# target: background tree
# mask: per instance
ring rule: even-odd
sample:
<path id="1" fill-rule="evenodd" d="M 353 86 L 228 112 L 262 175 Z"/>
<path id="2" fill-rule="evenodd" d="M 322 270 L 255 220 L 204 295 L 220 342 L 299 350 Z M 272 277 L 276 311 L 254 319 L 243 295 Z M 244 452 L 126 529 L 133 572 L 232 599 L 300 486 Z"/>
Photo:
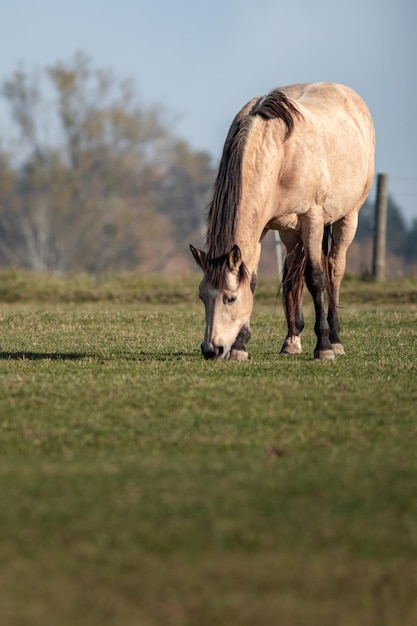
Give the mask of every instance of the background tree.
<path id="1" fill-rule="evenodd" d="M 408 226 L 399 206 L 391 195 L 389 194 L 387 212 L 387 271 L 393 275 L 402 274 L 412 270 L 412 266 L 417 259 L 417 219 Z M 374 214 L 375 208 L 374 203 L 367 200 L 359 214 L 358 228 L 355 240 L 358 245 L 354 246 L 356 258 L 357 256 L 355 267 L 370 270 L 374 230 Z"/>
<path id="2" fill-rule="evenodd" d="M 414 218 L 408 231 L 405 239 L 402 251 L 407 263 L 416 267 L 417 263 L 417 218 Z"/>
<path id="3" fill-rule="evenodd" d="M 193 152 L 185 141 L 177 141 L 172 147 L 169 164 L 159 187 L 158 198 L 158 207 L 160 211 L 174 222 L 176 236 L 180 240 L 193 236 L 199 238 L 204 227 L 206 209 L 209 203 L 214 177 L 214 172 L 210 155 L 205 152 Z"/>
<path id="4" fill-rule="evenodd" d="M 0 264 L 31 268 L 37 271 L 79 271 L 98 272 L 137 269 L 162 272 L 193 264 L 188 251 L 188 241 L 203 245 L 205 216 L 216 171 L 208 153 L 195 151 L 173 133 L 167 113 L 162 106 L 143 106 L 131 81 L 118 79 L 110 70 L 95 69 L 86 55 L 78 52 L 69 62 L 60 62 L 32 75 L 20 68 L 1 85 L 0 92 L 8 106 L 12 136 L 0 137 Z M 399 207 L 390 195 L 388 205 L 387 251 L 390 256 L 388 262 L 397 274 L 417 265 L 417 219 L 410 226 L 406 223 Z M 375 206 L 368 201 L 360 212 L 358 233 L 349 257 L 356 271 L 366 271 L 370 264 Z M 269 254 L 272 259 L 269 267 L 275 267 L 275 246 L 264 244 L 263 258 Z"/>
<path id="5" fill-rule="evenodd" d="M 168 263 L 179 242 L 200 225 L 202 218 L 202 206 L 213 181 L 214 173 L 208 156 L 193 151 L 170 132 L 165 111 L 159 106 L 147 108 L 140 104 L 131 81 L 118 81 L 109 70 L 93 70 L 89 58 L 79 53 L 68 63 L 59 63 L 46 69 L 41 76 L 29 76 L 21 69 L 3 84 L 2 95 L 6 100 L 20 140 L 15 169 L 5 152 L 0 159 L 0 181 L 5 178 L 0 197 L 0 261 L 39 270 L 71 271 L 78 270 L 97 271 L 129 269 L 141 266 L 147 269 L 159 269 Z M 48 106 L 44 91 L 52 94 L 52 106 Z"/>

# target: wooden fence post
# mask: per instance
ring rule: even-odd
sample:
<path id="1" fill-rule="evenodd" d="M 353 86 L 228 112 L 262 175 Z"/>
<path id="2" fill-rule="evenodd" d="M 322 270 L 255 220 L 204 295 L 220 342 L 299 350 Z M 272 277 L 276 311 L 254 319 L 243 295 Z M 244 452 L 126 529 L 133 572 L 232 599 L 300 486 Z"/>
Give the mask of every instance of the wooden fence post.
<path id="1" fill-rule="evenodd" d="M 374 232 L 373 258 L 372 263 L 372 272 L 373 278 L 377 281 L 385 280 L 386 245 L 387 213 L 388 197 L 388 178 L 387 174 L 378 174 L 377 181 L 377 191 L 375 207 Z"/>
<path id="2" fill-rule="evenodd" d="M 280 236 L 279 231 L 275 230 L 274 232 L 275 242 L 275 246 L 277 259 L 278 275 L 278 285 L 280 286 L 282 281 L 283 275 L 283 270 L 284 256 L 283 247 Z"/>

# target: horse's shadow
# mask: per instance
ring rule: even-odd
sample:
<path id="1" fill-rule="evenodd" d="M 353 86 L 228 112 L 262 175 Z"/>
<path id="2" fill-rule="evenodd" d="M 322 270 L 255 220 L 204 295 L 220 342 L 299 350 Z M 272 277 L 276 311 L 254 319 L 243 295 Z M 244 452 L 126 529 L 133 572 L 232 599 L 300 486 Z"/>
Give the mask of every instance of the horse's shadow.
<path id="1" fill-rule="evenodd" d="M 0 352 L 0 360 L 29 360 L 33 361 L 42 360 L 56 360 L 60 361 L 73 360 L 78 360 L 86 358 L 88 355 L 84 353 L 80 353 L 50 352 L 43 352 L 21 351 L 15 352 Z"/>
<path id="2" fill-rule="evenodd" d="M 23 360 L 32 361 L 50 360 L 59 361 L 74 361 L 86 359 L 108 360 L 98 354 L 77 352 L 38 352 L 28 351 L 4 352 L 0 352 L 0 360 L 25 361 Z M 186 352 L 173 352 L 169 351 L 152 353 L 153 352 L 140 351 L 129 354 L 117 355 L 124 360 L 140 362 L 141 361 L 178 361 L 192 357 Z M 201 356 L 196 351 L 194 358 Z"/>

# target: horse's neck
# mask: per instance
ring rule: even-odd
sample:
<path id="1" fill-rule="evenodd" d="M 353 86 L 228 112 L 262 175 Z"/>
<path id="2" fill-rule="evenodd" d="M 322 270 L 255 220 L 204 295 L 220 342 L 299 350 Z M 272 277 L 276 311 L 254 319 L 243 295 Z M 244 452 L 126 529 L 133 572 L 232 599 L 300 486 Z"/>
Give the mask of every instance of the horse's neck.
<path id="1" fill-rule="evenodd" d="M 274 168 L 273 172 L 267 162 L 263 167 L 259 159 L 251 161 L 247 160 L 244 165 L 244 179 L 235 235 L 236 241 L 242 252 L 242 256 L 250 271 L 256 270 L 260 254 L 260 243 L 267 224 L 274 216 L 270 214 L 271 196 L 271 187 L 276 184 L 278 173 Z M 263 172 L 262 176 L 258 175 L 260 166 Z M 279 163 L 276 157 L 274 162 Z"/>
<path id="2" fill-rule="evenodd" d="M 242 189 L 235 234 L 236 243 L 240 247 L 243 259 L 250 271 L 256 271 L 260 255 L 260 243 L 267 224 L 274 216 L 273 210 L 274 202 L 273 195 L 278 192 L 277 183 L 284 154 L 283 146 L 285 129 L 281 122 L 276 120 L 266 121 L 257 116 L 253 121 L 247 139 L 242 164 Z"/>
<path id="3" fill-rule="evenodd" d="M 257 208 L 253 208 L 246 211 L 242 211 L 240 215 L 236 231 L 236 242 L 242 252 L 242 257 L 250 272 L 256 271 L 258 265 L 261 249 L 260 241 L 264 230 L 264 217 Z"/>

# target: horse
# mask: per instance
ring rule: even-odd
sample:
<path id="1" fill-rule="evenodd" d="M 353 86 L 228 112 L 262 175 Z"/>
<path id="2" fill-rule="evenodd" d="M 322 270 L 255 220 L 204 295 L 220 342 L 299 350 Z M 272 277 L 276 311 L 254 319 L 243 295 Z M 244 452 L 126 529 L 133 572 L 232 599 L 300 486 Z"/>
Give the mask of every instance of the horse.
<path id="1" fill-rule="evenodd" d="M 358 94 L 349 87 L 337 83 L 322 82 L 291 85 L 275 89 L 265 96 L 252 98 L 235 116 L 226 138 L 209 208 L 205 251 L 190 246 L 193 257 L 204 274 L 198 293 L 205 306 L 206 327 L 201 350 L 205 359 L 227 359 L 244 360 L 248 358 L 247 344 L 251 335 L 250 325 L 262 239 L 269 230 L 278 230 L 286 251 L 282 282 L 283 305 L 287 324 L 287 334 L 281 349 L 282 354 L 298 354 L 302 353 L 301 334 L 304 327 L 303 294 L 305 284 L 314 301 L 316 343 L 313 357 L 318 360 L 331 360 L 345 352 L 340 336 L 340 325 L 338 312 L 340 287 L 345 272 L 347 251 L 356 233 L 359 211 L 372 187 L 374 172 L 375 130 L 368 107 Z M 327 317 L 325 307 L 325 291 L 328 299 Z"/>

